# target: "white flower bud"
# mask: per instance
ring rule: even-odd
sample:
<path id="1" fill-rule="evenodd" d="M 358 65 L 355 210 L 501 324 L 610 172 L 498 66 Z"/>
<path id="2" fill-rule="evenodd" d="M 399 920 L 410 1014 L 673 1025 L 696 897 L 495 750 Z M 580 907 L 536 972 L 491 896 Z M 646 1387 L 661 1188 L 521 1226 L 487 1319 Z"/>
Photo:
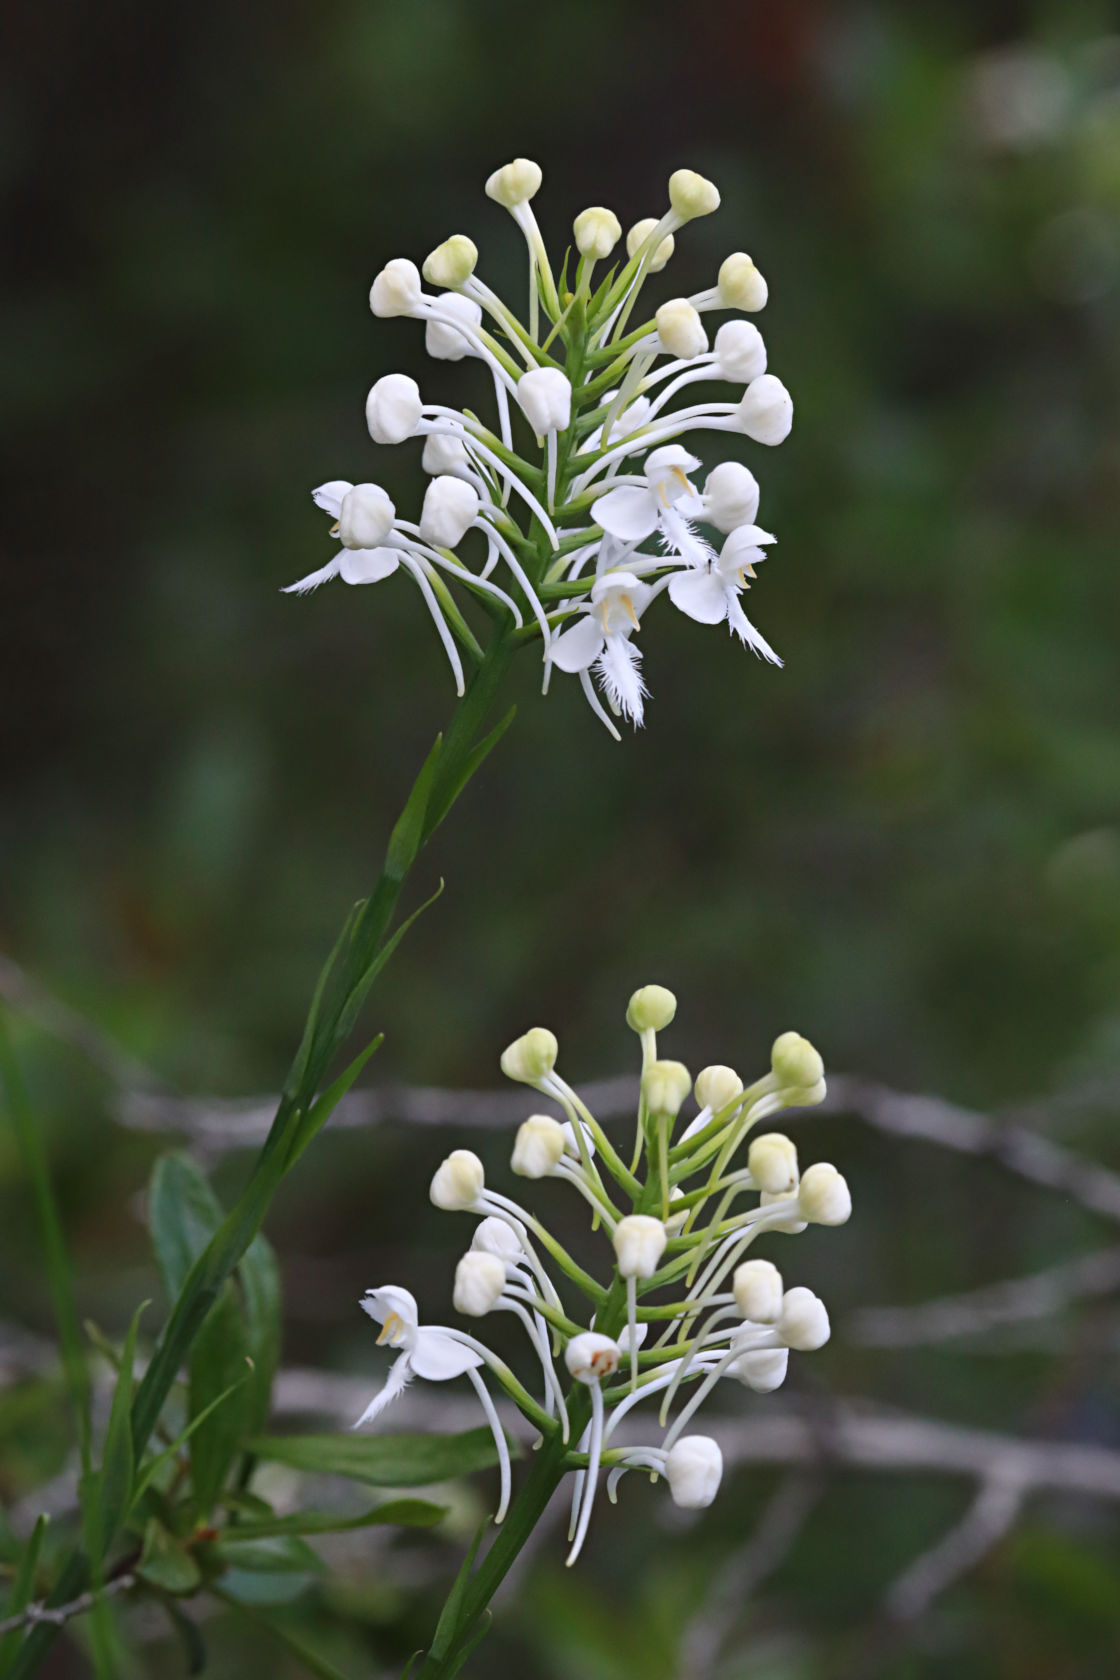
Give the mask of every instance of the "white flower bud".
<path id="1" fill-rule="evenodd" d="M 787 1376 L 789 1350 L 784 1347 L 776 1349 L 757 1349 L 744 1352 L 729 1368 L 730 1374 L 755 1392 L 771 1393 L 781 1386 Z"/>
<path id="2" fill-rule="evenodd" d="M 677 1506 L 688 1509 L 702 1509 L 711 1505 L 719 1489 L 723 1467 L 722 1454 L 716 1442 L 708 1437 L 695 1435 L 681 1437 L 668 1452 L 665 1464 L 665 1472 L 673 1501 Z"/>
<path id="3" fill-rule="evenodd" d="M 441 288 L 454 289 L 460 287 L 473 273 L 478 261 L 478 251 L 474 242 L 466 235 L 457 234 L 451 236 L 432 251 L 423 263 L 423 276 L 430 284 Z"/>
<path id="4" fill-rule="evenodd" d="M 830 1325 L 827 1311 L 823 1303 L 813 1291 L 803 1286 L 798 1286 L 786 1292 L 781 1315 L 777 1327 L 777 1333 L 787 1346 L 798 1351 L 816 1351 L 829 1340 Z"/>
<path id="5" fill-rule="evenodd" d="M 749 384 L 739 405 L 736 417 L 740 429 L 755 441 L 770 446 L 779 445 L 789 434 L 792 427 L 793 406 L 791 397 L 781 381 L 771 374 L 763 374 Z"/>
<path id="6" fill-rule="evenodd" d="M 570 424 L 572 392 L 570 382 L 561 370 L 554 368 L 536 368 L 522 375 L 517 386 L 517 399 L 535 433 L 540 437 L 551 431 L 565 431 Z"/>
<path id="7" fill-rule="evenodd" d="M 755 1183 L 760 1189 L 774 1195 L 788 1196 L 795 1191 L 798 1183 L 798 1164 L 796 1148 L 791 1139 L 780 1133 L 769 1133 L 758 1137 L 751 1143 L 748 1154 L 748 1168 Z"/>
<path id="8" fill-rule="evenodd" d="M 565 1121 L 562 1126 L 564 1137 L 564 1152 L 566 1157 L 573 1160 L 581 1160 L 580 1144 L 573 1125 L 570 1121 Z M 590 1157 L 596 1153 L 596 1146 L 591 1131 L 585 1122 L 580 1122 L 586 1154 Z"/>
<path id="9" fill-rule="evenodd" d="M 553 1071 L 558 1053 L 558 1043 L 554 1033 L 542 1027 L 534 1027 L 508 1046 L 502 1054 L 500 1061 L 501 1070 L 508 1077 L 517 1081 L 535 1085 Z"/>
<path id="10" fill-rule="evenodd" d="M 474 351 L 467 337 L 456 328 L 442 321 L 428 319 L 425 330 L 425 350 L 434 359 L 458 361 Z M 452 315 L 470 328 L 476 329 L 481 325 L 482 307 L 472 299 L 458 292 L 442 294 L 438 301 L 441 312 Z"/>
<path id="11" fill-rule="evenodd" d="M 757 1259 L 743 1262 L 736 1268 L 733 1279 L 733 1292 L 736 1306 L 745 1319 L 755 1323 L 766 1324 L 777 1322 L 781 1314 L 783 1302 L 783 1283 L 778 1269 L 769 1261 Z"/>
<path id="12" fill-rule="evenodd" d="M 713 183 L 692 170 L 679 168 L 670 178 L 668 186 L 670 203 L 674 212 L 685 222 L 711 213 L 718 209 L 721 201 L 719 191 Z"/>
<path id="13" fill-rule="evenodd" d="M 800 1234 L 808 1228 L 806 1222 L 798 1218 L 795 1210 L 789 1218 L 777 1223 L 768 1223 L 767 1229 L 786 1234 Z M 789 1192 L 772 1193 L 763 1191 L 760 1196 L 760 1207 L 765 1209 L 779 1203 L 788 1204 L 791 1199 Z"/>
<path id="14" fill-rule="evenodd" d="M 415 312 L 421 302 L 422 292 L 420 273 L 412 261 L 406 258 L 394 258 L 377 275 L 372 284 L 369 297 L 370 307 L 375 316 L 382 318 L 409 315 Z"/>
<path id="15" fill-rule="evenodd" d="M 659 307 L 655 315 L 657 333 L 662 349 L 669 354 L 680 359 L 691 360 L 707 351 L 708 341 L 700 315 L 688 299 L 678 298 L 667 301 Z"/>
<path id="16" fill-rule="evenodd" d="M 509 209 L 513 208 L 533 198 L 541 186 L 543 177 L 541 167 L 528 159 L 519 158 L 493 172 L 486 181 L 485 188 L 487 196 Z"/>
<path id="17" fill-rule="evenodd" d="M 674 1236 L 680 1234 L 689 1216 L 689 1209 L 685 1208 L 675 1214 L 671 1215 L 665 1223 L 665 1229 L 668 1236 Z M 679 1185 L 670 1188 L 670 1204 L 683 1200 L 684 1192 Z"/>
<path id="18" fill-rule="evenodd" d="M 532 1179 L 539 1179 L 551 1174 L 565 1153 L 565 1137 L 563 1125 L 551 1116 L 533 1115 L 523 1122 L 516 1135 L 511 1164 L 514 1173 Z"/>
<path id="19" fill-rule="evenodd" d="M 782 1034 L 774 1041 L 771 1051 L 771 1067 L 780 1087 L 809 1088 L 823 1080 L 824 1066 L 822 1058 L 809 1041 L 796 1032 L 789 1031 Z"/>
<path id="20" fill-rule="evenodd" d="M 493 1216 L 489 1216 L 480 1222 L 472 1239 L 471 1249 L 495 1255 L 507 1263 L 516 1264 L 523 1256 L 523 1248 L 517 1232 L 503 1219 Z"/>
<path id="21" fill-rule="evenodd" d="M 744 1089 L 742 1081 L 734 1069 L 723 1065 L 715 1064 L 701 1070 L 695 1082 L 694 1093 L 697 1101 L 702 1108 L 710 1108 L 714 1114 L 735 1100 Z"/>
<path id="22" fill-rule="evenodd" d="M 352 487 L 342 499 L 339 520 L 339 537 L 343 546 L 349 549 L 373 549 L 383 544 L 393 527 L 395 516 L 394 505 L 385 491 L 377 484 L 363 483 Z"/>
<path id="23" fill-rule="evenodd" d="M 717 287 L 720 304 L 724 307 L 741 309 L 748 312 L 760 311 L 767 302 L 768 292 L 767 283 L 749 256 L 741 252 L 731 253 L 721 266 L 718 277 Z"/>
<path id="24" fill-rule="evenodd" d="M 380 444 L 397 444 L 414 435 L 419 424 L 423 405 L 418 385 L 411 377 L 398 373 L 384 376 L 373 385 L 366 399 L 365 412 L 367 426 L 373 440 Z"/>
<path id="25" fill-rule="evenodd" d="M 462 1211 L 473 1207 L 484 1189 L 485 1181 L 483 1164 L 476 1154 L 468 1150 L 459 1149 L 454 1151 L 443 1161 L 433 1177 L 430 1188 L 430 1198 L 434 1205 L 446 1211 Z"/>
<path id="26" fill-rule="evenodd" d="M 644 1073 L 642 1081 L 642 1093 L 647 1107 L 653 1115 L 675 1118 L 691 1090 L 692 1082 L 687 1069 L 679 1062 L 659 1060 L 650 1063 Z"/>
<path id="27" fill-rule="evenodd" d="M 632 258 L 649 237 L 658 224 L 653 217 L 640 220 L 628 232 L 626 242 L 627 255 Z M 673 254 L 675 247 L 675 240 L 670 233 L 658 245 L 647 265 L 647 272 L 656 273 L 663 269 Z"/>
<path id="28" fill-rule="evenodd" d="M 741 320 L 733 320 L 722 323 L 715 336 L 716 367 L 721 378 L 747 384 L 765 372 L 767 364 L 767 354 L 762 335 L 754 324 Z"/>
<path id="29" fill-rule="evenodd" d="M 595 205 L 583 211 L 574 219 L 573 230 L 576 244 L 581 254 L 599 260 L 608 257 L 621 236 L 621 226 L 616 216 L 609 209 Z"/>
<path id="30" fill-rule="evenodd" d="M 453 549 L 460 543 L 478 515 L 479 497 L 473 486 L 458 478 L 441 474 L 430 481 L 424 496 L 419 524 L 420 537 L 426 542 L 437 548 Z"/>
<path id="31" fill-rule="evenodd" d="M 457 1312 L 473 1317 L 483 1317 L 494 1309 L 505 1287 L 507 1270 L 502 1259 L 489 1252 L 471 1249 L 461 1257 L 456 1268 L 453 1293 L 453 1304 Z"/>
<path id="32" fill-rule="evenodd" d="M 618 1344 L 609 1337 L 592 1331 L 578 1333 L 570 1339 L 565 1349 L 565 1363 L 570 1374 L 576 1379 L 589 1385 L 614 1373 L 619 1365 L 621 1354 Z"/>
<path id="33" fill-rule="evenodd" d="M 431 433 L 425 439 L 422 455 L 422 466 L 424 471 L 432 476 L 445 475 L 458 475 L 470 469 L 469 457 L 465 446 L 459 438 L 439 433 Z"/>
<path id="34" fill-rule="evenodd" d="M 849 1220 L 852 1209 L 851 1195 L 845 1179 L 831 1163 L 817 1162 L 808 1168 L 801 1180 L 798 1192 L 799 1211 L 807 1222 L 830 1226 L 841 1225 Z"/>
<path id="35" fill-rule="evenodd" d="M 664 1030 L 675 1017 L 677 1002 L 675 995 L 666 988 L 656 985 L 647 985 L 635 991 L 630 998 L 626 1015 L 627 1025 L 636 1032 Z"/>
<path id="36" fill-rule="evenodd" d="M 620 1220 L 612 1235 L 619 1273 L 622 1277 L 647 1279 L 653 1276 L 666 1246 L 667 1236 L 665 1225 L 658 1219 L 644 1215 L 629 1215 Z"/>
<path id="37" fill-rule="evenodd" d="M 741 526 L 752 525 L 757 514 L 760 497 L 759 485 L 753 473 L 739 462 L 726 461 L 718 465 L 708 474 L 704 487 L 705 517 L 722 532 L 730 533 Z"/>

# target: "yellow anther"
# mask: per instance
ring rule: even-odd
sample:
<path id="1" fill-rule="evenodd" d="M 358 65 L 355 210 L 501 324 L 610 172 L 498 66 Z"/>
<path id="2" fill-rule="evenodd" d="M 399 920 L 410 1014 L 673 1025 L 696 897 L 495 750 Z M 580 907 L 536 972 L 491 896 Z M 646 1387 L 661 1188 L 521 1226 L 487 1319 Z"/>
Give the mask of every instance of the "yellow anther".
<path id="1" fill-rule="evenodd" d="M 599 603 L 599 609 L 603 633 L 605 635 L 609 634 L 608 617 L 608 600 L 604 597 Z"/>
<path id="2" fill-rule="evenodd" d="M 639 620 L 630 597 L 624 594 L 620 598 L 635 628 L 640 628 L 639 624 Z"/>
<path id="3" fill-rule="evenodd" d="M 399 1333 L 403 1332 L 405 1327 L 400 1315 L 395 1312 L 391 1312 L 385 1321 L 377 1340 L 377 1346 L 389 1342 L 391 1345 Z"/>
<path id="4" fill-rule="evenodd" d="M 340 533 L 340 521 L 336 520 L 332 525 L 328 534 L 332 537 L 337 537 Z"/>

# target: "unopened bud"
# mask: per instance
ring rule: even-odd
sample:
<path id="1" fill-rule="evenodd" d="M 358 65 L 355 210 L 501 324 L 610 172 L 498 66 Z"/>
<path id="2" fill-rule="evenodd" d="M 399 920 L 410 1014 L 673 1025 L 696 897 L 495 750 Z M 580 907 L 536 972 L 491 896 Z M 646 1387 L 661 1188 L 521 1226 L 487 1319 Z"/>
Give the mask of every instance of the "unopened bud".
<path id="1" fill-rule="evenodd" d="M 551 1174 L 565 1153 L 565 1137 L 563 1125 L 552 1117 L 534 1114 L 523 1122 L 516 1135 L 511 1164 L 514 1173 L 532 1179 L 539 1179 Z"/>
<path id="2" fill-rule="evenodd" d="M 667 1236 L 665 1225 L 658 1219 L 643 1215 L 629 1215 L 620 1220 L 612 1235 L 619 1273 L 622 1277 L 647 1279 L 653 1276 L 666 1246 Z"/>
<path id="3" fill-rule="evenodd" d="M 768 1218 L 766 1229 L 785 1234 L 799 1234 L 807 1230 L 807 1223 L 799 1218 L 795 1205 L 794 1210 L 784 1219 L 779 1222 L 771 1222 Z M 760 1208 L 766 1210 L 777 1204 L 784 1204 L 788 1209 L 791 1199 L 790 1194 L 786 1192 L 771 1193 L 763 1191 L 760 1196 Z"/>
<path id="4" fill-rule="evenodd" d="M 803 1286 L 798 1286 L 786 1292 L 781 1315 L 777 1327 L 777 1333 L 787 1346 L 798 1351 L 816 1351 L 829 1340 L 830 1325 L 827 1311 L 823 1303 L 813 1291 Z"/>
<path id="5" fill-rule="evenodd" d="M 633 258 L 652 233 L 658 224 L 653 217 L 640 220 L 628 232 L 626 242 L 628 257 Z M 671 233 L 661 240 L 647 264 L 648 273 L 656 273 L 663 269 L 673 253 L 675 246 L 675 241 Z"/>
<path id="6" fill-rule="evenodd" d="M 719 191 L 713 183 L 692 170 L 679 168 L 670 178 L 668 186 L 670 202 L 673 210 L 685 222 L 711 213 L 718 209 L 721 201 Z"/>
<path id="7" fill-rule="evenodd" d="M 419 424 L 423 405 L 418 385 L 410 376 L 397 373 L 384 376 L 373 385 L 366 399 L 365 414 L 368 429 L 373 440 L 380 444 L 397 444 L 414 435 Z"/>
<path id="8" fill-rule="evenodd" d="M 502 1072 L 512 1080 L 535 1085 L 552 1072 L 558 1053 L 558 1043 L 554 1033 L 542 1027 L 534 1027 L 510 1044 L 502 1054 L 500 1064 Z"/>
<path id="9" fill-rule="evenodd" d="M 774 1195 L 789 1195 L 796 1189 L 798 1181 L 798 1164 L 796 1148 L 791 1139 L 783 1134 L 769 1133 L 758 1137 L 751 1143 L 748 1154 L 748 1167 L 755 1184 L 762 1190 Z"/>
<path id="10" fill-rule="evenodd" d="M 515 1263 L 523 1257 L 523 1245 L 517 1233 L 504 1219 L 489 1215 L 479 1223 L 472 1239 L 471 1249 L 495 1255 L 506 1262 Z"/>
<path id="11" fill-rule="evenodd" d="M 451 236 L 432 251 L 423 263 L 423 277 L 432 285 L 452 290 L 462 285 L 473 273 L 478 261 L 478 251 L 474 242 L 467 235 L 457 234 Z"/>
<path id="12" fill-rule="evenodd" d="M 750 383 L 739 404 L 736 417 L 740 429 L 755 441 L 770 446 L 777 446 L 788 436 L 792 428 L 793 406 L 791 397 L 781 381 L 771 374 L 762 374 Z"/>
<path id="13" fill-rule="evenodd" d="M 486 181 L 485 188 L 487 196 L 506 207 L 512 209 L 533 198 L 541 186 L 543 177 L 541 168 L 534 161 L 518 158 L 492 173 Z"/>
<path id="14" fill-rule="evenodd" d="M 392 530 L 395 518 L 395 506 L 385 491 L 377 484 L 363 483 L 352 487 L 342 499 L 339 520 L 339 539 L 344 547 L 350 549 L 373 549 L 381 545 Z"/>
<path id="15" fill-rule="evenodd" d="M 576 1134 L 575 1126 L 569 1121 L 565 1121 L 562 1126 L 564 1137 L 564 1152 L 566 1157 L 573 1160 L 581 1160 L 581 1146 Z M 596 1153 L 596 1147 L 592 1133 L 586 1122 L 580 1121 L 584 1149 L 589 1157 Z"/>
<path id="16" fill-rule="evenodd" d="M 677 1506 L 688 1509 L 702 1509 L 711 1505 L 719 1489 L 723 1464 L 721 1451 L 716 1442 L 707 1436 L 682 1436 L 668 1452 L 665 1463 L 665 1472 L 673 1501 Z"/>
<path id="17" fill-rule="evenodd" d="M 767 302 L 768 292 L 767 283 L 749 256 L 737 251 L 726 258 L 719 271 L 717 287 L 720 302 L 724 307 L 753 312 L 762 309 Z"/>
<path id="18" fill-rule="evenodd" d="M 655 321 L 658 338 L 664 351 L 679 359 L 690 360 L 708 351 L 708 340 L 700 315 L 686 298 L 676 298 L 663 303 L 656 312 Z"/>
<path id="19" fill-rule="evenodd" d="M 470 470 L 469 457 L 465 446 L 459 438 L 439 433 L 431 433 L 425 439 L 422 455 L 422 466 L 424 471 L 432 476 L 447 475 L 457 475 Z"/>
<path id="20" fill-rule="evenodd" d="M 845 1179 L 831 1163 L 817 1162 L 808 1168 L 801 1180 L 798 1192 L 799 1211 L 807 1222 L 829 1226 L 841 1225 L 850 1218 L 852 1207 L 851 1195 Z"/>
<path id="21" fill-rule="evenodd" d="M 695 1081 L 694 1095 L 701 1108 L 707 1108 L 717 1113 L 735 1100 L 744 1090 L 743 1082 L 735 1070 L 727 1066 L 715 1064 L 701 1070 Z"/>
<path id="22" fill-rule="evenodd" d="M 578 1380 L 590 1385 L 612 1374 L 617 1370 L 620 1360 L 620 1350 L 618 1344 L 609 1337 L 592 1331 L 578 1333 L 570 1339 L 565 1349 L 565 1363 L 570 1374 Z"/>
<path id="23" fill-rule="evenodd" d="M 372 284 L 369 297 L 370 307 L 375 316 L 382 318 L 413 314 L 420 304 L 422 296 L 421 276 L 415 264 L 407 258 L 394 258 L 376 276 Z"/>
<path id="24" fill-rule="evenodd" d="M 770 1393 L 780 1387 L 786 1378 L 788 1367 L 788 1347 L 773 1349 L 755 1349 L 744 1352 L 730 1367 L 730 1373 L 746 1386 L 758 1393 Z"/>
<path id="25" fill-rule="evenodd" d="M 747 384 L 765 372 L 767 364 L 767 354 L 762 335 L 753 324 L 742 320 L 732 320 L 723 323 L 717 331 L 715 340 L 716 368 L 720 377 L 728 380 Z"/>
<path id="26" fill-rule="evenodd" d="M 621 236 L 621 226 L 616 216 L 609 209 L 595 205 L 583 211 L 574 219 L 573 230 L 576 244 L 581 254 L 599 260 L 608 257 Z"/>
<path id="27" fill-rule="evenodd" d="M 563 431 L 568 428 L 571 418 L 572 387 L 565 374 L 558 368 L 537 368 L 523 374 L 517 384 L 517 399 L 535 433 L 541 438 L 551 431 Z"/>
<path id="28" fill-rule="evenodd" d="M 705 517 L 722 532 L 730 533 L 740 526 L 751 525 L 757 514 L 760 497 L 759 485 L 753 473 L 739 462 L 727 461 L 717 465 L 708 475 L 704 487 Z"/>
<path id="29" fill-rule="evenodd" d="M 666 988 L 658 985 L 647 985 L 634 992 L 629 1001 L 626 1016 L 627 1025 L 635 1032 L 662 1031 L 674 1020 L 677 1004 L 676 996 Z"/>
<path id="30" fill-rule="evenodd" d="M 771 1050 L 771 1063 L 774 1074 L 780 1085 L 800 1088 L 813 1086 L 823 1078 L 824 1066 L 821 1056 L 807 1039 L 792 1030 L 776 1037 Z"/>
<path id="31" fill-rule="evenodd" d="M 650 1063 L 644 1073 L 642 1081 L 642 1093 L 648 1110 L 655 1116 L 675 1118 L 691 1089 L 691 1078 L 686 1068 L 680 1062 L 659 1060 Z"/>
<path id="32" fill-rule="evenodd" d="M 446 1211 L 463 1211 L 475 1205 L 485 1186 L 484 1168 L 480 1159 L 472 1151 L 460 1149 L 452 1152 L 441 1164 L 431 1181 L 430 1198 L 434 1205 Z"/>
<path id="33" fill-rule="evenodd" d="M 424 497 L 419 524 L 420 535 L 423 541 L 437 548 L 455 549 L 477 517 L 479 509 L 479 497 L 473 486 L 461 479 L 447 475 L 440 475 L 430 480 Z"/>
<path id="34" fill-rule="evenodd" d="M 780 1318 L 783 1302 L 783 1283 L 778 1269 L 769 1261 L 758 1259 L 744 1262 L 736 1268 L 733 1279 L 733 1293 L 736 1305 L 743 1318 L 755 1323 L 767 1324 L 776 1322 Z"/>
<path id="35" fill-rule="evenodd" d="M 497 1256 L 483 1250 L 472 1249 L 461 1257 L 456 1268 L 453 1292 L 453 1304 L 456 1311 L 472 1317 L 482 1317 L 492 1311 L 499 1301 L 506 1284 L 506 1270 L 504 1262 Z"/>
<path id="36" fill-rule="evenodd" d="M 428 318 L 425 330 L 425 350 L 436 360 L 459 361 L 472 352 L 473 347 L 467 336 L 455 327 L 443 321 Z M 441 313 L 451 315 L 469 328 L 477 330 L 483 317 L 481 307 L 474 299 L 452 291 L 438 300 Z"/>

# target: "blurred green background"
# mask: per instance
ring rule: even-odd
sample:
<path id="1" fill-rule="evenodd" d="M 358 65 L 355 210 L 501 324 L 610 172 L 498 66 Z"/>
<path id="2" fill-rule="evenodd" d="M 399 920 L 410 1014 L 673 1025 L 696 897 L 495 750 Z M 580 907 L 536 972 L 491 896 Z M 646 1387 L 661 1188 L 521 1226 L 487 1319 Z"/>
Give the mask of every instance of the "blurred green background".
<path id="1" fill-rule="evenodd" d="M 276 1088 L 297 1038 L 312 980 L 348 905 L 371 881 L 391 817 L 454 696 L 415 594 L 402 587 L 289 599 L 278 590 L 326 558 L 324 524 L 307 491 L 329 477 L 380 478 L 406 513 L 421 495 L 418 446 L 376 451 L 361 418 L 371 380 L 404 368 L 433 400 L 484 400 L 480 370 L 426 362 L 415 323 L 371 319 L 365 288 L 384 261 L 468 231 L 490 284 L 521 297 L 519 235 L 481 190 L 486 173 L 517 152 L 544 166 L 538 215 L 555 250 L 586 203 L 610 204 L 624 223 L 661 211 L 669 171 L 686 164 L 718 181 L 723 209 L 685 231 L 655 299 L 704 287 L 729 249 L 748 249 L 771 284 L 761 329 L 797 407 L 794 434 L 780 452 L 741 447 L 763 484 L 762 522 L 781 537 L 748 610 L 788 663 L 778 672 L 667 609 L 643 629 L 649 726 L 615 746 L 567 680 L 539 699 L 533 660 L 515 674 L 521 716 L 420 866 L 417 893 L 446 875 L 446 894 L 410 935 L 367 1013 L 387 1036 L 374 1081 L 488 1087 L 505 1040 L 537 1019 L 559 1032 L 570 1079 L 626 1069 L 625 997 L 650 978 L 680 994 L 672 1054 L 759 1071 L 775 1032 L 796 1025 L 841 1069 L 994 1111 L 1120 1075 L 1120 740 L 1117 698 L 1120 309 L 1120 42 L 1114 7 L 1075 0 L 645 4 L 592 0 L 539 8 L 487 0 L 87 7 L 64 0 L 8 19 L 0 157 L 8 227 L 3 301 L 4 605 L 0 617 L 0 949 L 184 1092 L 240 1096 Z M 835 1159 L 856 1190 L 853 1225 L 798 1242 L 798 1279 L 825 1289 L 838 1335 L 795 1381 L 991 1428 L 1116 1445 L 1120 1320 L 1106 1298 L 1026 1348 L 874 1352 L 844 1338 L 846 1315 L 1028 1272 L 1094 1247 L 1108 1227 L 979 1163 L 830 1119 L 803 1124 L 804 1153 Z M 1120 1542 L 1112 1507 L 1040 1501 L 996 1554 L 905 1635 L 875 1632 L 886 1585 L 965 1505 L 962 1483 L 846 1476 L 832 1481 L 797 1546 L 744 1610 L 718 1675 L 787 1680 L 873 1674 L 1104 1678 L 1120 1662 Z M 270 1220 L 289 1288 L 288 1364 L 380 1373 L 355 1297 L 390 1277 L 444 1308 L 462 1231 L 428 1216 L 424 1185 L 449 1136 L 395 1127 L 323 1138 Z M 556 1539 L 543 1549 L 482 1660 L 530 1677 L 674 1675 L 677 1633 L 726 1547 L 750 1533 L 774 1476 L 753 1472 L 687 1537 L 651 1528 L 652 1495 L 602 1518 L 583 1567 L 565 1576 Z M 154 1277 L 137 1197 L 160 1141 L 117 1126 L 111 1085 L 30 1027 L 20 1037 L 51 1144 L 79 1272 L 80 1308 L 117 1336 Z M 331 1636 L 354 1673 L 393 1671 L 422 1636 L 456 1551 L 432 1539 L 334 1588 L 347 1619 Z M 49 1335 L 50 1318 L 20 1168 L 7 1135 L 0 1146 L 5 1244 L 0 1310 L 10 1326 Z M 18 1382 L 5 1395 L 4 1493 L 18 1501 L 63 1463 L 65 1415 Z M 1104 1098 L 1042 1116 L 1053 1136 L 1120 1168 L 1114 1109 Z M 279 1675 L 279 1655 L 217 1627 L 213 1673 Z M 167 1672 L 166 1648 L 139 1644 L 136 1674 Z M 219 1167 L 222 1194 L 242 1182 L 241 1156 Z M 323 1618 L 323 1588 L 295 1613 Z M 82 1672 L 72 1648 L 51 1672 Z"/>

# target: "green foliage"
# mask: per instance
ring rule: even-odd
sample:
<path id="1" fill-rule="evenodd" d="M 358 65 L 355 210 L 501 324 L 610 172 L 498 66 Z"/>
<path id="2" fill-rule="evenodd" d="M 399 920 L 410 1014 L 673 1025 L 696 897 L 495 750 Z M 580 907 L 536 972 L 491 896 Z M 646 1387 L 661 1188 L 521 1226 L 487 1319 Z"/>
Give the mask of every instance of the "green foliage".
<path id="1" fill-rule="evenodd" d="M 248 1441 L 247 1450 L 259 1458 L 305 1471 L 339 1475 L 384 1487 L 421 1485 L 446 1480 L 492 1466 L 496 1461 L 493 1439 L 487 1427 L 452 1435 L 395 1435 L 391 1437 L 345 1435 L 265 1436 Z"/>

